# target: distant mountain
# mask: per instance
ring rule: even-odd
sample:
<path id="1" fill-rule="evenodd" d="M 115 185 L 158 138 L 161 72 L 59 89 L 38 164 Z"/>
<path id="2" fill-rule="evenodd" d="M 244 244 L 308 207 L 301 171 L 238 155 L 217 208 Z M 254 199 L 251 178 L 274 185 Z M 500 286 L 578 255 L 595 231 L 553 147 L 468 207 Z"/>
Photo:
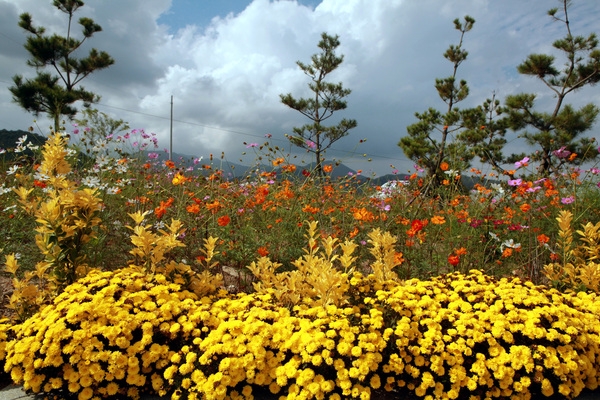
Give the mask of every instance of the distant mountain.
<path id="1" fill-rule="evenodd" d="M 199 170 L 202 175 L 209 175 L 215 170 L 222 170 L 225 175 L 225 179 L 242 179 L 248 176 L 255 170 L 280 172 L 280 168 L 274 168 L 269 165 L 245 165 L 216 158 L 212 160 L 203 159 L 199 162 L 194 163 L 195 157 L 174 152 L 172 159 L 178 167 L 184 168 L 193 167 L 198 171 L 198 166 L 207 165 L 212 169 Z M 367 183 L 379 186 L 389 181 L 396 180 L 408 180 L 409 175 L 403 174 L 388 174 L 373 178 L 361 175 L 357 175 L 357 171 L 350 168 L 343 164 L 331 163 L 324 163 L 332 166 L 332 172 L 328 175 L 335 180 L 344 177 L 355 176 L 356 182 L 361 183 Z M 16 143 L 22 136 L 27 135 L 28 141 L 37 145 L 42 145 L 46 142 L 47 138 L 38 134 L 20 130 L 12 130 L 0 129 L 0 149 L 12 149 L 16 147 Z M 478 183 L 486 186 L 492 183 L 498 183 L 499 181 L 482 180 L 480 177 L 463 175 L 461 179 L 464 186 L 468 191 Z M 303 170 L 312 171 L 315 166 L 315 162 L 303 165 L 296 165 L 295 176 L 301 177 Z M 154 161 L 163 162 L 169 159 L 168 152 L 157 152 L 158 156 Z M 15 157 L 14 153 L 7 152 L 1 155 L 8 161 Z M 27 150 L 19 155 L 31 155 L 31 151 Z M 147 157 L 150 152 L 145 152 L 143 157 Z"/>
<path id="2" fill-rule="evenodd" d="M 279 175 L 281 168 L 275 168 L 270 165 L 254 165 L 250 166 L 223 160 L 216 158 L 211 161 L 206 159 L 201 160 L 200 162 L 194 163 L 195 157 L 174 152 L 172 158 L 178 167 L 184 168 L 193 167 L 197 167 L 203 165 L 210 165 L 211 169 L 200 170 L 199 173 L 206 175 L 212 174 L 212 170 L 223 170 L 226 179 L 241 179 L 250 175 L 253 171 L 257 170 L 270 172 L 275 170 Z M 357 183 L 369 183 L 375 185 L 380 185 L 391 180 L 407 180 L 410 175 L 402 174 L 389 174 L 374 178 L 357 174 L 357 171 L 343 164 L 326 162 L 324 165 L 330 165 L 333 169 L 328 175 L 335 180 L 340 178 L 354 176 Z M 304 170 L 309 171 L 313 170 L 316 164 L 315 162 L 296 166 L 295 176 L 301 178 Z M 160 152 L 155 160 L 161 163 L 169 159 L 168 153 L 164 152 Z"/>
<path id="3" fill-rule="evenodd" d="M 172 159 L 178 166 L 184 168 L 201 165 L 209 165 L 214 169 L 221 170 L 225 173 L 226 177 L 239 179 L 249 176 L 253 171 L 257 170 L 271 172 L 269 171 L 281 172 L 280 168 L 263 164 L 250 166 L 219 159 L 208 160 L 204 159 L 194 165 L 194 157 L 173 152 Z M 357 175 L 357 172 L 343 164 L 330 163 L 323 164 L 332 166 L 332 172 L 328 174 L 332 179 L 336 179 L 344 177 L 356 176 L 357 181 L 364 182 L 370 179 L 361 175 Z M 313 170 L 316 164 L 315 162 L 296 166 L 295 176 L 301 177 L 303 172 Z M 169 159 L 168 154 L 162 151 L 155 160 L 163 162 Z M 204 172 L 210 174 L 210 170 Z"/>
<path id="4" fill-rule="evenodd" d="M 18 139 L 24 136 L 27 136 L 27 141 L 32 143 L 36 145 L 42 145 L 46 142 L 47 138 L 38 134 L 26 131 L 20 130 L 12 130 L 0 129 L 0 148 L 5 149 L 11 149 L 15 148 L 17 143 Z"/>

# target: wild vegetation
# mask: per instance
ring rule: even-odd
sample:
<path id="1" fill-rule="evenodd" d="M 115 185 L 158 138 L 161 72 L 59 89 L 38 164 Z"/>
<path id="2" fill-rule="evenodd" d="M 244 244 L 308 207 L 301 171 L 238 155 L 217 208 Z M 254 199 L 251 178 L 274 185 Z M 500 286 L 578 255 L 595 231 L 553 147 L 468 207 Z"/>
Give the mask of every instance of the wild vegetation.
<path id="1" fill-rule="evenodd" d="M 384 188 L 357 183 L 354 176 L 336 180 L 293 175 L 296 167 L 278 153 L 264 155 L 273 170 L 260 170 L 243 180 L 228 180 L 210 162 L 180 169 L 174 161 L 155 162 L 155 136 L 139 130 L 102 138 L 86 137 L 88 130 L 76 128 L 71 137 L 53 133 L 41 148 L 22 138 L 12 152 L 34 151 L 33 162 L 7 162 L 2 197 L 5 271 L 13 276 L 14 291 L 10 299 L 11 319 L 4 320 L 0 334 L 6 373 L 29 391 L 81 398 L 136 396 L 149 392 L 176 398 L 251 398 L 258 393 L 294 398 L 376 398 L 387 391 L 397 396 L 473 399 L 491 397 L 528 398 L 556 393 L 569 398 L 597 385 L 598 331 L 600 273 L 596 260 L 600 245 L 596 167 L 536 180 L 515 179 L 502 184 L 479 185 L 466 194 L 453 178 L 442 184 L 443 197 L 422 196 L 426 181 L 415 173 L 407 184 Z M 91 152 L 82 160 L 77 154 L 82 142 Z M 521 160 L 514 168 L 528 170 L 528 160 Z"/>
<path id="2" fill-rule="evenodd" d="M 454 21 L 462 39 L 444 55 L 454 64 L 454 75 L 435 84 L 447 108 L 445 115 L 432 109 L 422 113 L 402 144 L 418 170 L 408 178 L 378 186 L 358 179 L 356 173 L 333 179 L 335 165 L 318 162 L 315 168 L 302 170 L 266 136 L 264 144 L 249 144 L 257 153 L 257 164 L 244 178 L 230 178 L 213 155 L 207 160 L 159 160 L 157 136 L 89 109 L 68 133 L 52 132 L 46 140 L 23 134 L 11 148 L 1 149 L 0 228 L 5 276 L 13 280 L 6 317 L 0 321 L 0 361 L 8 377 L 29 392 L 67 399 L 138 398 L 146 392 L 174 399 L 332 399 L 359 398 L 490 399 L 575 398 L 585 389 L 597 389 L 600 382 L 600 213 L 600 170 L 593 162 L 600 150 L 592 139 L 574 142 L 591 127 L 599 110 L 592 104 L 577 110 L 561 103 L 569 92 L 597 81 L 600 59 L 595 38 L 568 37 L 555 43 L 572 61 L 562 73 L 552 67 L 553 58 L 533 54 L 518 70 L 544 80 L 560 99 L 553 114 L 533 111 L 534 96 L 518 95 L 502 107 L 494 97 L 475 110 L 459 110 L 454 106 L 468 95 L 466 83 L 456 83 L 456 70 L 467 55 L 462 46 L 464 35 L 473 28 L 474 18 Z M 338 38 L 324 34 L 320 46 L 333 64 L 315 54 L 312 65 L 298 64 L 314 80 L 310 87 L 317 94 L 332 91 L 333 103 L 311 102 L 282 95 L 282 102 L 302 112 L 315 123 L 296 130 L 298 145 L 318 152 L 346 134 L 353 124 L 321 131 L 321 109 L 342 110 L 347 89 L 318 80 L 343 60 L 333 54 Z M 527 126 L 540 130 L 525 136 L 543 151 L 510 159 L 501 154 L 505 131 Z M 459 157 L 470 141 L 481 142 L 482 134 L 491 133 L 475 155 Z M 493 169 L 487 174 L 469 165 L 476 154 Z M 462 186 L 462 175 L 472 174 L 478 183 L 470 190 Z M 569 27 L 565 0 L 563 19 L 552 9 L 549 14 Z M 74 12 L 82 2 L 56 1 Z M 575 55 L 586 51 L 589 61 Z M 413 148 L 425 141 L 433 146 Z"/>

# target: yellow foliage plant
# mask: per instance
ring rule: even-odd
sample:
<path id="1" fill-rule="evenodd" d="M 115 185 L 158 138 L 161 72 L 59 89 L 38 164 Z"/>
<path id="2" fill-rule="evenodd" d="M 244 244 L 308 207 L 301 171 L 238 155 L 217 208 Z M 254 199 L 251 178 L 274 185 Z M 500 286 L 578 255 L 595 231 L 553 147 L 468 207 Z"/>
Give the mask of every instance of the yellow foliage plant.
<path id="1" fill-rule="evenodd" d="M 182 285 L 199 296 L 203 296 L 215 292 L 223 286 L 223 278 L 221 274 L 214 275 L 209 271 L 218 265 L 212 258 L 218 253 L 215 249 L 218 238 L 210 237 L 204 240 L 204 248 L 200 250 L 203 255 L 202 271 L 196 271 L 188 264 L 167 259 L 168 252 L 176 248 L 186 246 L 177 238 L 183 230 L 183 225 L 180 220 L 173 219 L 166 229 L 161 229 L 153 233 L 144 223 L 145 214 L 139 211 L 128 215 L 135 221 L 135 226 L 127 226 L 133 232 L 130 237 L 134 248 L 129 252 L 135 257 L 129 266 L 149 274 L 159 273 L 168 277 L 172 282 Z"/>
<path id="2" fill-rule="evenodd" d="M 358 245 L 348 239 L 343 242 L 336 238 L 329 236 L 318 241 L 317 221 L 308 222 L 307 246 L 304 250 L 304 255 L 291 264 L 297 268 L 291 271 L 276 272 L 282 264 L 274 262 L 267 257 L 262 257 L 257 261 L 250 264 L 248 268 L 259 281 L 252 284 L 258 293 L 272 292 L 280 304 L 293 305 L 309 300 L 315 305 L 327 306 L 332 304 L 337 306 L 343 304 L 347 301 L 347 293 L 350 286 L 350 281 L 356 269 L 356 258 L 353 254 Z M 382 232 L 377 229 L 369 234 L 371 246 L 370 252 L 376 258 L 371 267 L 376 281 L 393 280 L 399 280 L 393 269 L 400 261 L 394 248 L 396 240 L 391 234 Z"/>
<path id="3" fill-rule="evenodd" d="M 25 212 L 35 217 L 37 224 L 35 242 L 45 260 L 38 262 L 34 271 L 25 272 L 22 278 L 17 278 L 18 263 L 15 257 L 9 255 L 6 260 L 6 270 L 13 274 L 15 290 L 11 298 L 11 306 L 20 318 L 25 318 L 44 304 L 67 285 L 87 274 L 89 268 L 84 250 L 85 245 L 96 236 L 96 230 L 101 222 L 99 215 L 102 208 L 102 203 L 95 189 L 86 188 L 78 191 L 76 184 L 67 178 L 71 168 L 67 160 L 66 137 L 56 132 L 47 141 L 42 150 L 42 161 L 38 169 L 39 176 L 47 182 L 47 189 L 43 192 L 45 197 L 32 196 L 33 189 L 21 187 L 14 189 Z"/>
<path id="4" fill-rule="evenodd" d="M 576 243 L 572 226 L 573 216 L 570 211 L 562 210 L 557 218 L 559 228 L 557 244 L 559 250 L 560 262 L 554 262 L 546 265 L 543 270 L 545 275 L 553 284 L 558 285 L 565 289 L 580 291 L 590 290 L 600 293 L 600 223 L 593 224 L 589 222 L 582 226 L 581 230 L 574 231 L 580 236 L 580 243 Z"/>

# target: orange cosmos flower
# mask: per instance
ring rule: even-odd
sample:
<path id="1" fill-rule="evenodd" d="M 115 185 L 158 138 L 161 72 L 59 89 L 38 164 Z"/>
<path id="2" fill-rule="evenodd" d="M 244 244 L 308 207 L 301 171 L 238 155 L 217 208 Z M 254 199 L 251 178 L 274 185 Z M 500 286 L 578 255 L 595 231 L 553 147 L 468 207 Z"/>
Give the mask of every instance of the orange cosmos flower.
<path id="1" fill-rule="evenodd" d="M 531 205 L 530 205 L 526 203 L 520 206 L 521 211 L 526 212 L 527 212 L 531 209 Z"/>
<path id="2" fill-rule="evenodd" d="M 354 208 L 353 211 L 353 218 L 359 221 L 372 221 L 376 218 L 375 217 L 372 212 L 363 207 L 359 209 Z"/>
<path id="3" fill-rule="evenodd" d="M 214 202 L 206 204 L 206 208 L 212 212 L 213 214 L 217 212 L 222 206 L 218 200 L 215 200 Z"/>
<path id="4" fill-rule="evenodd" d="M 176 168 L 175 167 L 175 163 L 171 160 L 166 160 L 164 163 L 164 165 L 170 169 Z"/>
<path id="5" fill-rule="evenodd" d="M 449 164 L 445 161 L 440 164 L 440 169 L 443 171 L 447 171 L 449 168 Z"/>
<path id="6" fill-rule="evenodd" d="M 319 208 L 310 206 L 311 205 L 307 205 L 301 209 L 303 210 L 301 211 L 310 213 L 315 214 L 319 212 Z"/>
<path id="7" fill-rule="evenodd" d="M 257 253 L 262 257 L 266 257 L 269 253 L 268 249 L 264 246 L 262 246 L 257 249 Z"/>
<path id="8" fill-rule="evenodd" d="M 227 226 L 230 222 L 230 217 L 226 215 L 222 216 L 217 219 L 217 224 L 220 226 Z"/>
<path id="9" fill-rule="evenodd" d="M 435 224 L 436 225 L 440 225 L 445 223 L 446 221 L 444 217 L 440 216 L 433 216 L 431 219 L 431 223 Z"/>
<path id="10" fill-rule="evenodd" d="M 169 207 L 173 204 L 174 200 L 173 198 L 169 198 L 165 203 L 165 201 L 161 201 L 159 206 L 155 208 L 154 212 L 158 219 L 162 218 L 167 211 Z"/>
<path id="11" fill-rule="evenodd" d="M 454 250 L 454 254 L 458 256 L 465 255 L 467 254 L 467 252 L 466 248 L 462 247 L 458 249 L 456 249 Z"/>
<path id="12" fill-rule="evenodd" d="M 332 165 L 325 165 L 323 166 L 323 170 L 325 173 L 329 173 L 332 172 L 332 168 L 333 169 Z"/>
<path id="13" fill-rule="evenodd" d="M 400 216 L 398 216 L 395 221 L 396 221 L 397 224 L 408 225 L 410 222 L 410 220 L 404 217 Z"/>
<path id="14" fill-rule="evenodd" d="M 195 204 L 188 205 L 186 208 L 186 209 L 189 213 L 196 214 L 200 212 L 200 207 L 198 204 L 194 203 Z"/>
<path id="15" fill-rule="evenodd" d="M 397 265 L 401 265 L 405 260 L 403 257 L 403 253 L 399 252 L 395 252 L 394 257 L 394 263 Z"/>
<path id="16" fill-rule="evenodd" d="M 537 236 L 537 240 L 540 244 L 544 244 L 548 243 L 550 239 L 547 235 L 543 234 L 541 234 Z"/>
<path id="17" fill-rule="evenodd" d="M 280 157 L 272 161 L 273 166 L 278 166 L 285 162 L 284 158 Z"/>

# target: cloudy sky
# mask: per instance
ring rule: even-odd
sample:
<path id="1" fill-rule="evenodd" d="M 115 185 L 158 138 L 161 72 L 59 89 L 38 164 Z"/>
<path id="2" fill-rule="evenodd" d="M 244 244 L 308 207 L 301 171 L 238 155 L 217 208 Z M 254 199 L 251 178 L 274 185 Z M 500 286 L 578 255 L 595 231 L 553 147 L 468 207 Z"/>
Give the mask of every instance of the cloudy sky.
<path id="1" fill-rule="evenodd" d="M 561 4 L 555 0 L 238 0 L 87 0 L 76 16 L 92 17 L 104 29 L 89 41 L 89 45 L 108 52 L 117 61 L 112 67 L 93 74 L 84 81 L 84 87 L 103 96 L 97 108 L 113 117 L 128 121 L 132 128 L 142 128 L 158 135 L 161 147 L 169 147 L 170 101 L 174 97 L 173 151 L 195 156 L 224 153 L 228 161 L 251 160 L 256 156 L 244 143 L 263 143 L 268 133 L 274 145 L 292 150 L 284 135 L 307 121 L 298 113 L 281 104 L 278 95 L 290 92 L 295 96 L 307 96 L 307 78 L 296 65 L 296 61 L 309 62 L 311 55 L 318 52 L 317 44 L 322 32 L 340 35 L 341 45 L 337 52 L 345 56 L 344 62 L 330 79 L 352 90 L 347 109 L 338 116 L 357 119 L 359 125 L 327 153 L 327 159 L 338 159 L 353 169 L 362 169 L 365 175 L 390 173 L 394 168 L 404 172 L 414 167 L 396 144 L 415 120 L 414 113 L 433 107 L 443 111 L 444 107 L 433 86 L 435 79 L 451 76 L 453 66 L 441 56 L 447 47 L 460 38 L 451 21 L 467 14 L 476 19 L 475 27 L 465 38 L 464 46 L 470 57 L 461 65 L 458 75 L 469 82 L 471 93 L 463 107 L 479 104 L 495 92 L 498 98 L 521 92 L 539 92 L 540 107 L 552 107 L 552 93 L 536 79 L 518 76 L 516 67 L 529 53 L 552 52 L 551 42 L 565 35 L 564 25 L 552 22 L 545 11 Z M 13 103 L 8 89 L 15 74 L 33 77 L 35 72 L 24 64 L 29 54 L 22 48 L 26 35 L 17 25 L 19 13 L 30 12 L 36 25 L 46 26 L 48 32 L 65 35 L 65 16 L 52 7 L 50 0 L 0 0 L 0 129 L 27 129 L 35 118 Z M 588 34 L 599 28 L 600 4 L 597 0 L 574 0 L 570 12 L 571 26 L 575 34 Z M 575 104 L 600 103 L 600 92 L 594 87 L 576 93 L 566 100 Z M 41 115 L 36 121 L 45 134 L 51 122 Z M 510 136 L 510 146 L 520 151 L 518 138 Z M 306 153 L 301 153 L 298 160 L 312 161 Z M 599 136 L 598 124 L 590 135 Z"/>

